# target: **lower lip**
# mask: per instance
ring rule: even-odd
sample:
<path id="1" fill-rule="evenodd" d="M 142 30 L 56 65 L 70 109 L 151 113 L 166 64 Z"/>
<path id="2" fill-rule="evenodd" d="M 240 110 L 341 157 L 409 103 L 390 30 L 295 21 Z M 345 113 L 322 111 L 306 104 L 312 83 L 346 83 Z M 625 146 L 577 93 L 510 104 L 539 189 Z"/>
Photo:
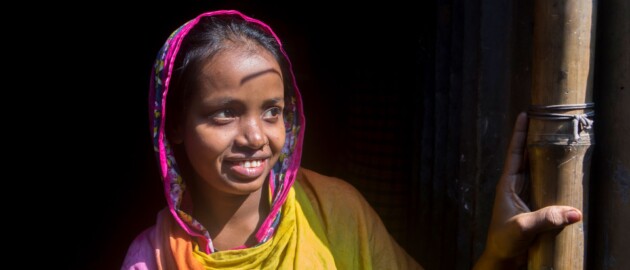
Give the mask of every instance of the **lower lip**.
<path id="1" fill-rule="evenodd" d="M 257 167 L 246 168 L 246 167 L 240 165 L 240 162 L 235 162 L 231 164 L 230 169 L 233 172 L 240 176 L 240 178 L 249 179 L 255 179 L 261 176 L 264 172 L 267 162 L 266 158 L 265 160 L 261 160 L 261 165 Z"/>

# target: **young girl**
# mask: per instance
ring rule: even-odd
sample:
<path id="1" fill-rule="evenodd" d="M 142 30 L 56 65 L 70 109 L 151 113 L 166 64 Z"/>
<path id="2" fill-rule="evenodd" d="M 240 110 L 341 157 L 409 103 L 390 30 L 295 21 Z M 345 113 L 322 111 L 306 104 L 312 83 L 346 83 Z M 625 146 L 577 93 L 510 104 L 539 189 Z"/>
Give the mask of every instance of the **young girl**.
<path id="1" fill-rule="evenodd" d="M 139 235 L 130 246 L 122 269 L 198 269 L 219 268 L 254 269 L 423 269 L 390 236 L 378 216 L 356 189 L 339 179 L 328 177 L 299 167 L 305 123 L 301 98 L 291 68 L 291 64 L 277 37 L 266 24 L 235 11 L 215 11 L 202 14 L 177 29 L 167 41 L 159 53 L 152 75 L 150 102 L 154 146 L 161 170 L 168 207 L 158 214 L 156 224 Z M 526 118 L 520 115 L 510 148 L 514 155 L 508 156 L 504 176 L 499 184 L 497 196 L 487 248 L 477 265 L 485 269 L 512 266 L 525 251 L 537 232 L 575 222 L 581 218 L 580 212 L 569 207 L 552 207 L 531 214 L 516 195 L 514 188 L 521 179 L 519 172 Z M 561 219 L 549 219 L 549 213 L 554 214 Z"/>

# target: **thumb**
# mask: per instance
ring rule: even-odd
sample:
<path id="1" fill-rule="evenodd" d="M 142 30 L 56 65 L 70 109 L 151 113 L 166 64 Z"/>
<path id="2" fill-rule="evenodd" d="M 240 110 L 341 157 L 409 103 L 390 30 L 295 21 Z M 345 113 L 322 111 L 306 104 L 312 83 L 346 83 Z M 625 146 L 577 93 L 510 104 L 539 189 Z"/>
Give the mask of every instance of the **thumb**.
<path id="1" fill-rule="evenodd" d="M 554 229 L 562 228 L 566 226 L 577 222 L 582 219 L 582 213 L 577 208 L 566 206 L 549 206 L 533 212 L 525 213 L 515 216 L 517 225 L 518 223 L 523 234 L 532 236 L 542 232 Z"/>

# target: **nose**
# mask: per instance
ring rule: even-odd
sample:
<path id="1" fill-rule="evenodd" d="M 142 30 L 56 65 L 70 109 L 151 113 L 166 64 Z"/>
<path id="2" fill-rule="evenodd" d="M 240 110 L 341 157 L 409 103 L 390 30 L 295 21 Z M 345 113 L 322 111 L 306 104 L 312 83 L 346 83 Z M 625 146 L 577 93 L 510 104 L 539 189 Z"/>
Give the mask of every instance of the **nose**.
<path id="1" fill-rule="evenodd" d="M 261 124 L 259 119 L 247 119 L 242 122 L 241 129 L 240 133 L 235 142 L 240 146 L 247 147 L 253 149 L 260 149 L 267 144 L 266 135 L 265 137 L 262 129 Z"/>

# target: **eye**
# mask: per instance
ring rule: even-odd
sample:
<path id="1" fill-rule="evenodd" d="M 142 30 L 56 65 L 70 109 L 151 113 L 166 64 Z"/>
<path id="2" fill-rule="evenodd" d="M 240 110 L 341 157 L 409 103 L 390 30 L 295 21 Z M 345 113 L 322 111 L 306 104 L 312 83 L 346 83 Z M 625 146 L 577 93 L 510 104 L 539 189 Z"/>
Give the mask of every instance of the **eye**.
<path id="1" fill-rule="evenodd" d="M 233 110 L 229 109 L 222 109 L 213 113 L 210 117 L 212 121 L 218 124 L 226 124 L 231 122 L 236 116 L 235 112 Z"/>
<path id="2" fill-rule="evenodd" d="M 273 121 L 273 122 L 277 121 L 282 113 L 282 108 L 278 107 L 274 107 L 267 109 L 263 114 L 262 119 L 269 121 Z"/>

